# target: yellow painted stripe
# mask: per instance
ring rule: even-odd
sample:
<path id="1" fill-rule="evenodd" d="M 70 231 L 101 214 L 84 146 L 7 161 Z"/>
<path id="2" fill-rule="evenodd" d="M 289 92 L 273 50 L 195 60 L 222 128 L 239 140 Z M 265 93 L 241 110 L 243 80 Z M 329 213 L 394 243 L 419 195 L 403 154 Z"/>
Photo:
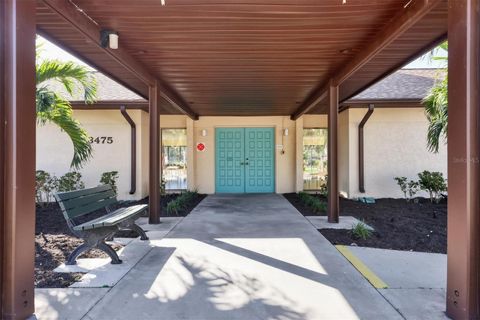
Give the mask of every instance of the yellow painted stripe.
<path id="1" fill-rule="evenodd" d="M 358 258 L 345 246 L 341 245 L 336 245 L 337 250 L 365 277 L 375 288 L 380 289 L 385 289 L 389 286 L 382 280 L 371 270 Z"/>

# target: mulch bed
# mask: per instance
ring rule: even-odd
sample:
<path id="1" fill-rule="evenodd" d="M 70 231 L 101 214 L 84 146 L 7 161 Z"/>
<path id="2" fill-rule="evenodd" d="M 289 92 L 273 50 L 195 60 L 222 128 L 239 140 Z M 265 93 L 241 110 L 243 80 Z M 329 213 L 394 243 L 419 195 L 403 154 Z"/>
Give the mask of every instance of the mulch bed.
<path id="1" fill-rule="evenodd" d="M 304 203 L 298 195 L 297 193 L 288 193 L 282 195 L 301 213 L 305 216 L 309 216 L 326 215 L 326 213 L 322 214 L 318 214 L 312 210 L 309 206 L 305 205 Z M 326 197 L 322 195 L 318 194 L 312 194 L 312 196 L 314 196 L 318 197 L 323 201 L 326 203 L 327 201 Z"/>
<path id="2" fill-rule="evenodd" d="M 333 244 L 349 245 L 411 251 L 441 253 L 446 253 L 447 241 L 447 203 L 444 199 L 438 204 L 432 203 L 427 199 L 418 199 L 419 203 L 407 202 L 403 199 L 377 199 L 375 204 L 365 204 L 357 201 L 340 198 L 340 216 L 353 216 L 371 226 L 376 230 L 371 237 L 365 240 L 356 238 L 348 230 L 323 229 L 319 231 Z M 286 194 L 285 197 L 301 212 L 305 215 L 313 215 L 308 209 L 304 209 L 297 194 Z"/>
<path id="3" fill-rule="evenodd" d="M 44 206 L 37 206 L 36 213 L 35 249 L 36 253 L 35 262 L 35 286 L 38 288 L 54 288 L 67 287 L 80 279 L 83 273 L 56 273 L 52 271 L 61 264 L 65 262 L 69 254 L 82 243 L 82 240 L 74 236 L 69 229 L 60 209 L 56 203 L 52 203 Z M 179 216 L 187 216 L 193 209 L 205 196 L 200 194 L 183 210 L 179 214 Z M 178 194 L 171 194 L 161 197 L 162 216 L 167 216 L 166 211 L 166 206 L 168 202 L 176 198 Z M 107 255 L 98 250 L 92 250 L 80 256 L 92 258 L 107 257 Z M 136 233 L 120 231 L 116 236 L 120 237 L 138 237 Z M 127 202 L 121 204 L 127 206 L 143 203 L 148 203 L 148 198 L 135 202 Z M 116 251 L 122 247 L 118 245 L 113 245 Z"/>

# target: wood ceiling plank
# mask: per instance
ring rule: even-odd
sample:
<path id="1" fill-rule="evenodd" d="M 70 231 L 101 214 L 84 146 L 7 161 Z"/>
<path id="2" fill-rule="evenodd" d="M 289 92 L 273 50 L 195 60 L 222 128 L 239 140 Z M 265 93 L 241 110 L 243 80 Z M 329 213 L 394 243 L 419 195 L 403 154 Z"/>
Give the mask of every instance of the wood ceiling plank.
<path id="1" fill-rule="evenodd" d="M 161 6 L 159 0 L 71 0 L 102 27 L 118 30 L 120 37 L 120 46 L 133 58 L 146 66 L 153 76 L 161 78 L 168 87 L 182 96 L 194 112 L 203 115 L 260 115 L 291 115 L 303 100 L 329 79 L 331 74 L 361 52 L 404 6 L 409 0 L 381 0 L 347 1 L 347 5 L 342 5 L 340 0 L 240 0 L 166 0 L 166 6 Z M 428 18 L 429 22 L 416 29 L 418 35 L 409 33 L 393 46 L 389 56 L 380 55 L 376 63 L 369 63 L 355 74 L 355 81 L 347 81 L 340 89 L 341 95 L 350 93 L 361 87 L 431 41 L 436 28 L 446 20 L 446 12 L 439 12 Z M 57 37 L 75 50 L 99 62 L 109 70 L 114 70 L 116 77 L 132 84 L 131 76 L 117 67 L 103 53 L 93 50 L 94 46 L 44 8 L 39 6 L 37 17 L 39 25 L 47 32 Z M 161 112 L 171 113 L 172 109 L 167 108 Z M 309 112 L 319 112 L 317 107 Z"/>

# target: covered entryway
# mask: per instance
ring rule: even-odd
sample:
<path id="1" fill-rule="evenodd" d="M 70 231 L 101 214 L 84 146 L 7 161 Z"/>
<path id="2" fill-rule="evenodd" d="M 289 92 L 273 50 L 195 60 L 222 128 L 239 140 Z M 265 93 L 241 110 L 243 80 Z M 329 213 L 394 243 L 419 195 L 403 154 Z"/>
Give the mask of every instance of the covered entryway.
<path id="1" fill-rule="evenodd" d="M 216 128 L 215 134 L 216 156 L 215 164 L 216 180 L 216 193 L 272 193 L 275 191 L 274 146 L 274 128 Z"/>
<path id="2" fill-rule="evenodd" d="M 207 116 L 291 116 L 291 120 L 300 121 L 303 114 L 328 114 L 328 222 L 338 222 L 338 114 L 339 104 L 446 39 L 447 31 L 450 45 L 449 68 L 449 142 L 448 261 L 447 314 L 456 319 L 479 319 L 480 205 L 478 199 L 480 175 L 479 85 L 480 45 L 480 0 L 418 0 L 310 1 L 205 1 L 201 3 L 192 0 L 162 1 L 157 0 L 104 2 L 89 0 L 7 0 L 0 3 L 0 121 L 4 126 L 0 133 L 0 187 L 1 259 L 1 312 L 4 319 L 24 319 L 33 315 L 35 206 L 35 32 L 39 32 L 126 86 L 149 101 L 149 153 L 148 158 L 150 223 L 160 223 L 160 115 L 179 113 L 187 115 L 194 121 Z M 329 261 L 328 277 L 319 271 L 312 277 L 309 268 L 295 269 L 303 278 L 335 288 L 338 284 L 322 281 L 332 279 L 349 282 L 327 255 L 318 255 L 318 261 Z M 191 229 L 216 239 L 221 235 L 211 232 L 212 224 L 202 225 L 191 219 Z M 356 286 L 343 287 L 338 290 L 352 301 L 366 296 Z M 169 295 L 148 296 L 139 290 L 124 299 L 129 302 L 147 299 L 162 301 Z M 310 296 L 316 303 L 337 297 L 338 291 L 333 290 L 324 296 L 316 292 Z M 179 309 L 205 310 L 205 304 L 183 303 Z M 254 257 L 283 268 L 284 264 L 266 255 Z M 104 35 L 120 36 L 119 43 L 106 44 Z M 130 283 L 134 284 L 150 270 L 140 270 Z M 253 213 L 259 217 L 264 214 L 264 202 Z M 275 280 L 280 286 L 287 283 L 281 273 Z M 249 227 L 264 226 L 257 220 L 251 220 Z M 280 238 L 279 228 L 271 227 L 272 234 Z M 170 301 L 182 301 L 179 294 L 170 296 Z M 282 224 L 294 230 L 291 223 L 282 219 Z M 298 228 L 294 235 L 306 236 Z M 229 304 L 218 304 L 222 308 L 232 308 Z M 274 201 L 267 209 L 276 209 Z M 225 221 L 217 223 L 222 229 Z"/>

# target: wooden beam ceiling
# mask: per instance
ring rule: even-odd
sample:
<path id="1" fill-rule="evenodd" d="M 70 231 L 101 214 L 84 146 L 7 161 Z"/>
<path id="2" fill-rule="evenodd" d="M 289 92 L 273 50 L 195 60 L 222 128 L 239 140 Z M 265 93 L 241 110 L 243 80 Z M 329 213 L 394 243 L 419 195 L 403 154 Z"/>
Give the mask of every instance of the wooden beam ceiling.
<path id="1" fill-rule="evenodd" d="M 119 48 L 114 50 L 107 47 L 103 47 L 100 42 L 100 33 L 102 29 L 98 24 L 84 13 L 79 7 L 75 6 L 72 2 L 64 0 L 42 0 L 44 4 L 66 21 L 85 37 L 108 55 L 112 59 L 117 62 L 125 68 L 148 86 L 159 84 L 159 88 L 161 96 L 182 113 L 195 120 L 199 117 L 182 98 L 179 94 L 172 90 L 160 79 L 151 73 L 145 66 L 130 55 L 126 50 Z"/>
<path id="2" fill-rule="evenodd" d="M 321 113 L 327 110 L 325 101 L 319 91 L 341 68 L 360 55 L 384 29 L 388 29 L 397 13 L 401 11 L 410 0 L 376 0 L 348 1 L 343 5 L 341 0 L 276 0 L 248 0 L 244 1 L 210 0 L 170 0 L 163 6 L 156 0 L 117 0 L 108 2 L 93 0 L 65 0 L 65 2 L 81 9 L 84 15 L 103 28 L 117 31 L 120 36 L 120 47 L 134 60 L 147 68 L 147 72 L 171 92 L 159 102 L 160 112 L 164 114 L 181 113 L 171 106 L 177 99 L 188 105 L 194 114 L 205 116 L 256 116 L 293 115 L 297 109 L 302 113 Z M 379 53 L 354 72 L 339 88 L 339 99 L 342 101 L 403 63 L 446 32 L 446 0 L 430 0 L 443 2 L 440 10 L 434 9 L 401 36 L 394 39 Z M 56 4 L 59 0 L 37 0 L 37 28 L 59 43 L 98 66 L 100 71 L 106 72 L 116 80 L 146 97 L 148 93 L 147 86 L 100 48 L 97 39 L 85 41 L 85 37 L 78 29 L 61 19 L 51 6 L 46 7 L 44 1 Z"/>
<path id="3" fill-rule="evenodd" d="M 400 11 L 376 36 L 373 41 L 360 51 L 356 56 L 333 73 L 331 79 L 335 85 L 339 86 L 346 80 L 354 75 L 358 70 L 364 66 L 416 23 L 439 4 L 443 0 L 412 0 L 405 5 L 404 10 Z M 327 96 L 328 83 L 325 83 L 316 91 L 305 100 L 291 116 L 291 120 L 295 120 L 304 114 L 308 112 Z"/>

